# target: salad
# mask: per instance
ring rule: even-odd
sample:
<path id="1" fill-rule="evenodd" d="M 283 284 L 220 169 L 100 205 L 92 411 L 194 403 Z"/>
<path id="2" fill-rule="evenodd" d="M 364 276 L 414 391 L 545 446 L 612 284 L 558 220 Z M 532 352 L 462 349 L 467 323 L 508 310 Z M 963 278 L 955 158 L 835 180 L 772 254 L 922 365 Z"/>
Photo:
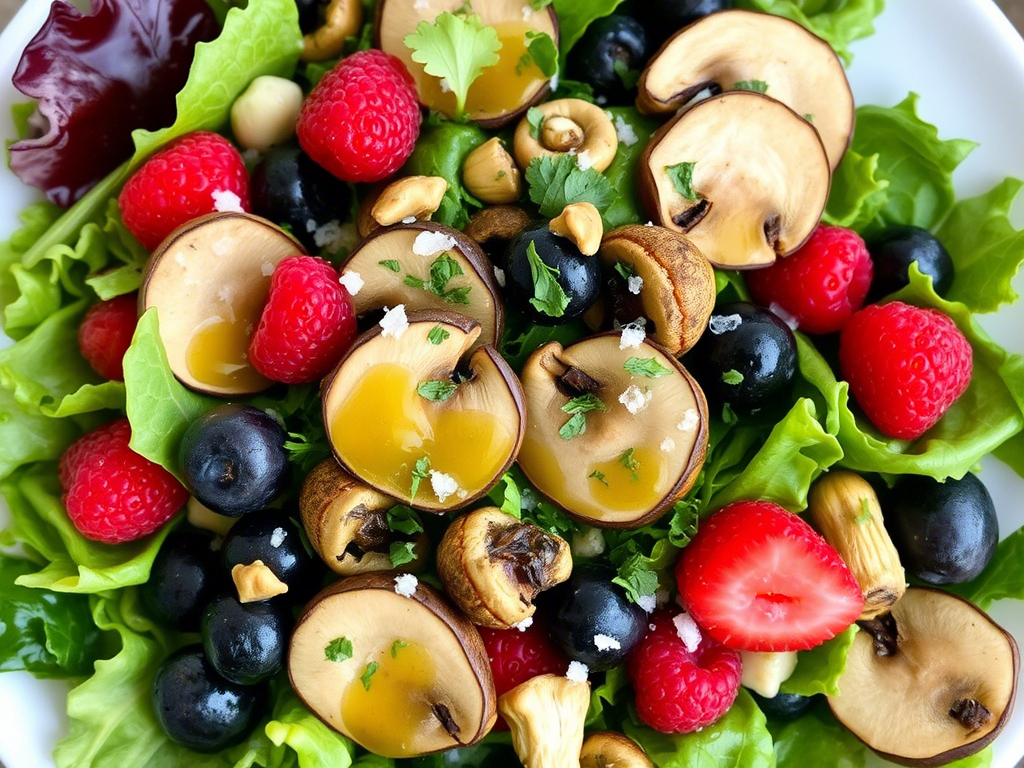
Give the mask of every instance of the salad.
<path id="1" fill-rule="evenodd" d="M 762 645 L 760 658 L 743 652 L 744 687 L 738 690 L 739 659 L 688 587 L 687 569 L 711 570 L 727 506 L 735 516 L 746 500 L 770 503 L 806 515 L 842 557 L 821 572 L 857 576 L 856 551 L 843 544 L 880 524 L 881 514 L 946 491 L 992 452 L 1019 473 L 1023 380 L 1019 356 L 1008 355 L 987 338 L 975 319 L 1014 299 L 1010 281 L 1024 254 L 1006 214 L 1020 184 L 1009 179 L 981 196 L 954 203 L 952 170 L 970 151 L 970 142 L 945 140 L 916 114 L 914 96 L 893 108 L 858 106 L 857 129 L 841 162 L 829 155 L 830 144 L 797 144 L 800 131 L 812 138 L 828 131 L 819 107 L 786 115 L 787 137 L 833 181 L 823 220 L 865 234 L 869 242 L 888 226 L 914 224 L 934 231 L 948 250 L 956 271 L 948 293 L 923 275 L 923 261 L 896 298 L 913 307 L 937 307 L 957 329 L 942 331 L 970 346 L 970 385 L 921 439 L 884 438 L 850 396 L 827 336 L 787 332 L 794 311 L 775 305 L 770 312 L 748 302 L 756 290 L 739 272 L 719 269 L 693 280 L 683 309 L 704 314 L 697 330 L 666 335 L 646 306 L 636 317 L 615 310 L 655 284 L 654 264 L 669 251 L 676 263 L 704 264 L 720 237 L 705 240 L 691 219 L 687 241 L 670 233 L 651 191 L 633 187 L 649 136 L 666 117 L 643 117 L 631 106 L 642 61 L 595 85 L 570 79 L 581 66 L 565 59 L 619 29 L 600 31 L 615 3 L 553 4 L 559 34 L 535 28 L 511 63 L 502 55 L 487 93 L 503 93 L 518 64 L 538 83 L 563 56 L 554 95 L 496 128 L 508 106 L 501 98 L 467 97 L 473 73 L 438 74 L 416 54 L 438 45 L 431 30 L 473 25 L 471 10 L 484 16 L 472 37 L 489 27 L 504 30 L 483 8 L 452 8 L 451 20 L 414 29 L 421 39 L 405 47 L 437 82 L 435 92 L 420 82 L 419 98 L 454 116 L 473 110 L 483 128 L 431 112 L 398 179 L 417 175 L 446 181 L 429 212 L 380 209 L 381 190 L 341 185 L 337 221 L 289 222 L 284 212 L 271 218 L 285 229 L 224 214 L 187 227 L 158 248 L 129 225 L 121 189 L 153 152 L 196 130 L 218 130 L 239 142 L 245 128 L 229 126 L 231 103 L 260 75 L 292 77 L 306 93 L 325 77 L 334 63 L 295 63 L 300 44 L 299 14 L 292 0 L 251 0 L 243 9 L 213 5 L 212 21 L 191 24 L 198 46 L 191 67 L 179 67 L 177 117 L 146 125 L 127 152 L 136 157 L 91 181 L 69 177 L 81 170 L 49 168 L 61 182 L 48 188 L 52 200 L 78 203 L 66 214 L 45 202 L 23 213 L 24 226 L 3 246 L 5 327 L 17 343 L 0 353 L 7 446 L 2 489 L 14 519 L 4 542 L 22 548 L 4 557 L 4 667 L 74 682 L 67 704 L 72 728 L 54 755 L 58 765 L 392 765 L 398 726 L 380 714 L 398 712 L 405 689 L 402 675 L 433 662 L 451 664 L 445 711 L 433 709 L 433 722 L 457 744 L 482 737 L 474 746 L 414 759 L 420 765 L 514 762 L 547 745 L 522 685 L 498 706 L 513 733 L 488 731 L 504 648 L 537 642 L 550 654 L 543 685 L 579 713 L 561 726 L 589 733 L 625 733 L 592 743 L 592 756 L 641 746 L 658 766 L 688 764 L 698 755 L 743 765 L 805 764 L 823 745 L 862 765 L 869 751 L 840 721 L 870 740 L 870 727 L 857 720 L 867 706 L 838 704 L 840 683 L 882 707 L 861 649 L 886 640 L 884 620 L 896 615 L 902 633 L 933 631 L 928 617 L 951 615 L 956 622 L 980 621 L 970 605 L 917 587 L 884 600 L 874 619 L 861 612 L 867 593 L 831 639 L 798 652 Z M 95 543 L 67 519 L 57 465 L 69 444 L 128 412 L 132 449 L 177 476 L 209 507 L 220 504 L 185 459 L 212 451 L 207 440 L 226 429 L 229 444 L 253 439 L 255 427 L 238 431 L 237 413 L 259 424 L 269 490 L 246 483 L 220 509 L 241 517 L 210 561 L 242 568 L 291 552 L 297 572 L 254 569 L 213 600 L 218 585 L 202 587 L 214 603 L 233 611 L 248 591 L 256 609 L 287 585 L 294 609 L 267 611 L 289 632 L 299 612 L 286 666 L 256 686 L 243 686 L 252 720 L 232 744 L 180 746 L 191 725 L 160 720 L 151 703 L 154 680 L 169 679 L 167 658 L 185 659 L 197 636 L 167 626 L 166 606 L 153 598 L 180 541 L 210 536 L 190 531 L 233 522 L 207 516 L 196 504 L 151 535 L 117 545 Z M 314 384 L 276 385 L 257 394 L 222 370 L 217 380 L 190 365 L 187 344 L 197 320 L 168 336 L 174 307 L 188 301 L 179 284 L 159 280 L 159 265 L 187 262 L 190 244 L 213 248 L 226 237 L 255 238 L 274 278 L 297 249 L 287 230 L 341 269 L 342 307 L 356 308 L 362 334 L 329 376 L 321 397 Z M 357 419 L 382 405 L 369 384 L 383 359 L 417 360 L 411 379 L 420 399 L 436 404 L 451 400 L 490 424 L 521 425 L 521 448 L 513 437 L 470 452 L 482 468 L 479 478 L 454 471 L 437 449 L 398 473 L 378 472 L 385 452 L 362 449 L 356 432 L 373 429 Z M 674 646 L 722 649 L 722 667 L 735 697 L 711 722 L 661 728 L 640 698 L 648 675 L 637 660 L 660 637 Z M 713 392 L 743 376 L 733 365 L 708 375 L 700 348 L 745 326 L 791 341 L 795 376 L 753 405 Z M 460 593 L 475 527 L 505 531 L 513 549 L 525 541 L 534 592 L 512 606 L 494 604 L 494 573 L 483 605 Z M 74 343 L 84 311 L 143 287 L 144 309 L 124 361 L 124 384 L 97 376 Z M 470 180 L 467 158 L 511 163 L 479 182 L 524 172 L 517 195 L 527 213 L 507 235 L 542 215 L 503 249 L 478 248 L 472 217 L 495 191 Z M 330 573 L 312 553 L 341 562 L 352 540 L 337 542 L 338 526 L 311 519 L 318 488 L 328 487 L 333 514 L 362 507 L 386 510 L 384 548 L 358 553 L 372 574 Z M 525 161 L 489 138 L 507 141 L 599 112 L 618 144 L 609 165 L 579 143 L 574 153 Z M 1019 531 L 995 547 L 970 546 L 975 571 L 944 587 L 985 609 L 995 598 L 1020 597 Z M 751 3 L 807 25 L 843 55 L 881 8 L 857 2 L 837 11 L 802 11 L 799 3 Z M 720 208 L 713 152 L 672 166 L 667 188 L 700 209 L 702 195 Z M 783 73 L 726 85 L 727 93 L 687 112 L 692 118 L 727 103 L 745 122 L 757 122 L 752 105 L 783 89 Z M 603 466 L 590 466 L 610 440 L 600 436 L 607 410 L 634 436 L 660 425 L 673 430 L 650 445 L 631 436 Z M 442 304 L 375 303 L 371 267 L 399 276 L 408 288 Z M 935 581 L 893 530 L 902 562 L 890 562 L 884 585 L 901 592 L 903 567 L 913 584 Z M 923 734 L 910 701 L 899 701 L 887 722 L 903 741 L 941 740 L 946 734 Z M 608 291 L 605 320 L 562 321 L 593 302 L 584 295 Z M 829 534 L 828 501 L 854 502 L 853 524 Z M 391 34 L 360 23 L 343 53 L 364 49 Z M 965 491 L 967 514 L 993 519 L 976 481 Z M 346 230 L 368 212 L 385 229 L 345 242 Z M 599 253 L 583 259 L 596 226 L 588 208 L 567 215 L 566 205 L 587 201 L 596 210 Z M 432 269 L 418 278 L 403 255 L 425 249 Z M 992 643 L 994 658 L 1009 647 L 997 628 L 966 640 Z M 381 613 L 389 633 L 378 634 L 348 617 Z M 993 663 L 981 674 L 995 688 L 1016 675 Z M 461 694 L 479 690 L 485 702 L 475 720 Z M 209 280 L 219 292 L 239 263 L 224 259 L 223 271 Z M 535 14 L 551 18 L 543 4 L 515 9 L 524 25 Z M 586 380 L 610 381 L 613 397 L 595 397 Z M 806 201 L 827 193 L 806 170 Z M 639 86 L 657 98 L 653 62 Z M 261 508 L 283 492 L 283 511 L 268 516 Z M 562 99 L 574 100 L 569 115 L 544 111 Z M 251 176 L 272 152 L 248 154 Z M 458 647 L 435 646 L 436 636 L 454 632 Z M 960 722 L 973 722 L 977 709 L 961 702 Z M 764 229 L 784 241 L 790 221 Z M 479 355 L 486 341 L 497 342 L 501 356 Z M 570 285 L 563 278 L 577 264 L 586 274 Z M 31 109 L 15 109 L 26 137 Z M 387 23 L 388 4 L 364 17 Z M 585 595 L 587 609 L 574 613 L 571 595 Z M 985 765 L 988 747 L 962 763 Z M 431 514 L 457 508 L 476 511 L 458 517 Z M 500 612 L 500 628 L 475 630 Z M 630 489 L 624 512 L 614 485 Z M 480 424 L 453 430 L 468 441 Z M 663 411 L 662 384 L 677 406 Z M 445 456 L 468 449 L 453 439 Z M 417 188 L 417 203 L 437 193 Z"/>

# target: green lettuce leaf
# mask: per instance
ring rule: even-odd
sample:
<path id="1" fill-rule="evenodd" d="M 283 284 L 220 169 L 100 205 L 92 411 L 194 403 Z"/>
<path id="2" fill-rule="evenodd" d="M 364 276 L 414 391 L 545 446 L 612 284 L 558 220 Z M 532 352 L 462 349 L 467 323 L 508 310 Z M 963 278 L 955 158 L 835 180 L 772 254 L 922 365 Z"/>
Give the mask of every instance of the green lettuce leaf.
<path id="1" fill-rule="evenodd" d="M 809 696 L 817 694 L 835 695 L 839 693 L 838 680 L 845 669 L 847 656 L 859 628 L 854 624 L 841 634 L 811 650 L 799 652 L 797 666 L 790 678 L 783 682 L 780 688 L 781 692 Z"/>
<path id="2" fill-rule="evenodd" d="M 832 185 L 823 219 L 827 224 L 862 230 L 878 215 L 887 202 L 888 180 L 878 177 L 879 154 L 864 156 L 850 148 L 843 157 L 833 176 Z"/>
<path id="3" fill-rule="evenodd" d="M 69 445 L 82 434 L 82 429 L 70 419 L 56 419 L 43 415 L 38 409 L 24 406 L 15 400 L 13 393 L 0 386 L 0 480 L 7 478 L 19 467 L 29 462 L 57 460 Z"/>
<path id="4" fill-rule="evenodd" d="M 511 736 L 509 732 L 492 731 L 479 742 L 471 746 L 453 749 L 412 759 L 395 761 L 394 765 L 404 768 L 492 768 L 496 766 L 515 766 L 520 764 L 512 747 Z M 372 768 L 362 761 L 370 757 L 380 760 L 385 759 L 374 756 L 366 756 L 356 761 L 355 768 Z M 373 763 L 373 768 L 379 764 Z"/>
<path id="5" fill-rule="evenodd" d="M 659 126 L 659 121 L 640 115 L 634 107 L 612 107 L 607 110 L 616 124 L 623 123 L 632 128 L 637 138 L 634 143 L 628 146 L 620 140 L 616 155 L 611 164 L 603 174 L 620 194 L 604 212 L 603 216 L 610 228 L 645 221 L 636 191 L 636 167 L 640 157 L 651 135 Z"/>
<path id="6" fill-rule="evenodd" d="M 847 729 L 839 724 L 826 705 L 820 703 L 799 719 L 785 724 L 772 724 L 772 732 L 778 768 L 804 768 L 812 765 L 816 768 L 862 768 L 866 766 L 869 753 L 868 748 Z"/>
<path id="7" fill-rule="evenodd" d="M 992 558 L 982 573 L 970 582 L 949 587 L 950 590 L 963 597 L 984 610 L 988 609 L 995 600 L 1008 599 L 1024 600 L 1024 570 L 1021 566 L 1024 561 L 1024 528 L 1020 528 L 1000 541 Z"/>
<path id="8" fill-rule="evenodd" d="M 559 25 L 559 44 L 561 68 L 564 71 L 566 58 L 569 52 L 575 44 L 582 36 L 589 25 L 598 18 L 602 18 L 612 13 L 623 0 L 589 0 L 585 2 L 578 0 L 553 0 L 553 6 L 557 14 Z"/>
<path id="9" fill-rule="evenodd" d="M 625 703 L 625 698 L 633 698 L 622 695 L 628 685 L 628 677 L 625 665 L 621 665 L 611 669 L 604 673 L 604 681 L 592 686 L 590 703 L 585 723 L 587 728 L 593 730 L 615 730 L 616 725 L 621 719 L 608 710 L 619 706 Z"/>
<path id="10" fill-rule="evenodd" d="M 468 153 L 485 142 L 488 137 L 476 124 L 461 124 L 434 117 L 424 123 L 412 154 L 401 172 L 407 175 L 439 176 L 447 180 L 449 185 L 438 210 L 432 217 L 434 221 L 461 230 L 469 221 L 469 208 L 479 208 L 483 206 L 463 187 L 461 170 L 463 161 Z"/>

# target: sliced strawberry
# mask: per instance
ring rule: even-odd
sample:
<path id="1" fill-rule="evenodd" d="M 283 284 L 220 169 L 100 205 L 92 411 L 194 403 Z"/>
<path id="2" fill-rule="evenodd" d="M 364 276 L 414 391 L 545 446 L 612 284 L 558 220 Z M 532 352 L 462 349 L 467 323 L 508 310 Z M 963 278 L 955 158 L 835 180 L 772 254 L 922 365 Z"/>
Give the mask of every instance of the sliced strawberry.
<path id="1" fill-rule="evenodd" d="M 741 501 L 724 507 L 707 521 L 683 553 L 675 571 L 681 598 L 688 612 L 711 637 L 732 648 L 754 651 L 790 651 L 810 649 L 835 636 L 858 618 L 864 606 L 861 591 L 849 569 L 835 550 L 802 519 L 771 502 Z"/>

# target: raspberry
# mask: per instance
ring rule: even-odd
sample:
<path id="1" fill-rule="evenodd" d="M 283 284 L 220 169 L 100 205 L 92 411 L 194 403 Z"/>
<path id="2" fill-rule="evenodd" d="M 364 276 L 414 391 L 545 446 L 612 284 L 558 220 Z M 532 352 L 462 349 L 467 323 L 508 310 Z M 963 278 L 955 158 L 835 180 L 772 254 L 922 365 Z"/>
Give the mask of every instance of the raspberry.
<path id="1" fill-rule="evenodd" d="M 301 148 L 320 165 L 344 181 L 374 182 L 391 175 L 401 167 L 412 153 L 419 131 L 421 116 L 413 80 L 401 60 L 378 50 L 367 50 L 350 55 L 324 76 L 307 98 L 299 115 L 296 131 Z"/>
<path id="2" fill-rule="evenodd" d="M 881 305 L 871 305 L 853 315 L 844 327 L 840 340 L 839 358 L 842 375 L 850 384 L 851 393 L 872 424 L 887 436 L 909 440 L 916 439 L 936 423 L 969 386 L 972 372 L 973 351 L 969 343 L 951 319 L 939 311 L 911 306 L 900 301 Z"/>
<path id="3" fill-rule="evenodd" d="M 865 243 L 856 232 L 840 227 L 820 225 L 802 247 L 792 254 L 763 269 L 751 271 L 746 274 L 747 284 L 755 300 L 764 306 L 777 307 L 796 320 L 801 330 L 815 334 L 825 334 L 839 331 L 852 313 L 862 306 L 871 283 L 873 271 L 872 262 Z"/>
<path id="4" fill-rule="evenodd" d="M 663 733 L 689 733 L 710 725 L 727 712 L 737 696 L 742 674 L 741 658 L 737 652 L 716 642 L 691 623 L 690 627 L 700 638 L 698 646 L 691 650 L 680 636 L 671 614 L 667 611 L 660 611 L 651 616 L 652 627 L 628 660 L 628 672 L 636 694 L 637 714 L 647 725 Z"/>
<path id="5" fill-rule="evenodd" d="M 137 294 L 126 294 L 94 305 L 87 312 L 78 330 L 78 344 L 82 355 L 97 374 L 109 380 L 124 381 L 122 363 L 123 357 L 131 342 L 137 322 Z"/>
<path id="6" fill-rule="evenodd" d="M 181 137 L 147 160 L 127 182 L 118 199 L 124 225 L 151 252 L 177 227 L 197 217 L 221 210 L 249 210 L 250 204 L 248 176 L 241 156 L 231 143 L 217 134 L 201 131 Z"/>
<path id="7" fill-rule="evenodd" d="M 188 492 L 169 472 L 130 449 L 131 428 L 127 419 L 122 418 L 87 434 L 71 445 L 62 457 L 59 471 L 61 483 L 65 490 L 63 501 L 72 522 L 85 538 L 108 543 L 118 543 L 135 540 L 154 532 L 171 518 L 188 500 Z"/>
<path id="8" fill-rule="evenodd" d="M 356 333 L 355 311 L 348 293 L 338 281 L 338 275 L 332 266 L 322 259 L 308 256 L 294 256 L 280 261 L 273 274 L 267 302 L 249 346 L 248 356 L 251 363 L 261 374 L 273 380 L 291 384 L 315 381 L 327 374 L 350 345 Z"/>

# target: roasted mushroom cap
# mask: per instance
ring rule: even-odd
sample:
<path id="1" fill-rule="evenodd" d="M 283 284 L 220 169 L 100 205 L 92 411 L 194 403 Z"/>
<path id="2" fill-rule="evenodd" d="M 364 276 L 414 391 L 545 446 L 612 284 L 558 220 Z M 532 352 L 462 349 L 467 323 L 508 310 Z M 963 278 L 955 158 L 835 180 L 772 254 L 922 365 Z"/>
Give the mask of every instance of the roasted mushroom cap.
<path id="1" fill-rule="evenodd" d="M 654 765 L 640 746 L 633 740 L 620 733 L 608 731 L 590 733 L 583 744 L 580 755 L 580 768 L 654 768 Z"/>
<path id="2" fill-rule="evenodd" d="M 816 227 L 827 200 L 831 178 L 830 164 L 820 139 L 812 125 L 783 104 L 759 93 L 733 90 L 699 103 L 662 127 L 650 140 L 638 166 L 638 190 L 645 209 L 654 222 L 687 235 L 714 266 L 736 269 L 765 266 L 799 248 Z"/>
<path id="3" fill-rule="evenodd" d="M 418 583 L 413 575 L 364 574 L 339 581 L 314 597 L 296 624 L 288 655 L 288 671 L 293 690 L 322 721 L 372 752 L 386 757 L 410 757 L 474 743 L 489 730 L 495 719 L 495 690 L 484 645 L 475 627 L 430 587 Z"/>
<path id="4" fill-rule="evenodd" d="M 848 655 L 846 668 L 838 682 L 840 694 L 827 699 L 836 717 L 860 739 L 886 759 L 908 766 L 936 766 L 971 755 L 988 746 L 1005 724 L 1012 709 L 1019 666 L 1019 653 L 1014 639 L 977 607 L 951 594 L 937 590 L 910 587 L 889 614 L 861 624 L 862 631 L 858 633 Z"/>
<path id="5" fill-rule="evenodd" d="M 701 389 L 674 357 L 649 340 L 623 348 L 625 339 L 616 333 L 595 336 L 564 349 L 555 341 L 542 346 L 527 360 L 521 375 L 527 402 L 528 424 L 518 463 L 535 487 L 580 521 L 603 527 L 637 527 L 655 520 L 692 486 L 703 463 L 707 442 L 707 405 Z"/>
<path id="6" fill-rule="evenodd" d="M 450 310 L 467 316 L 480 324 L 481 331 L 477 344 L 494 344 L 501 334 L 503 319 L 502 303 L 491 264 L 473 240 L 456 230 L 429 222 L 418 222 L 379 229 L 365 239 L 343 264 L 341 272 L 357 272 L 365 283 L 352 299 L 357 316 L 403 303 L 409 312 L 420 309 Z"/>
<path id="7" fill-rule="evenodd" d="M 148 260 L 139 297 L 140 314 L 154 306 L 158 309 L 160 332 L 172 373 L 186 386 L 202 392 L 220 395 L 243 395 L 261 391 L 272 384 L 251 366 L 246 358 L 251 335 L 263 311 L 275 265 L 286 257 L 305 253 L 303 247 L 286 232 L 263 218 L 243 213 L 215 213 L 195 219 L 173 231 Z"/>
<path id="8" fill-rule="evenodd" d="M 498 704 L 499 711 L 508 723 L 517 757 L 525 768 L 574 768 L 580 765 L 580 754 L 584 736 L 584 725 L 590 700 L 590 685 L 588 681 L 578 682 L 567 677 L 548 673 L 533 677 L 501 695 Z"/>
<path id="9" fill-rule="evenodd" d="M 711 87 L 721 91 L 738 89 L 757 90 L 783 103 L 814 125 L 820 135 L 833 169 L 838 165 L 849 144 L 854 124 L 854 100 L 842 63 L 828 42 L 816 36 L 794 21 L 774 15 L 740 10 L 729 10 L 709 15 L 686 27 L 665 43 L 648 64 L 638 83 L 637 107 L 645 114 L 670 114 L 704 89 Z"/>
<path id="10" fill-rule="evenodd" d="M 599 252 L 613 289 L 611 307 L 613 317 L 621 323 L 631 322 L 640 316 L 650 320 L 648 331 L 653 339 L 675 356 L 679 356 L 695 345 L 704 331 L 714 307 L 716 296 L 716 281 L 711 265 L 687 237 L 658 226 L 627 225 L 614 230 L 605 236 Z"/>
<path id="11" fill-rule="evenodd" d="M 415 508 L 438 512 L 466 506 L 488 490 L 514 460 L 522 439 L 525 422 L 523 393 L 518 379 L 493 346 L 482 346 L 462 361 L 481 333 L 479 324 L 462 315 L 437 311 L 409 312 L 407 328 L 386 314 L 382 324 L 361 335 L 324 384 L 322 395 L 324 421 L 334 453 L 344 469 L 368 485 Z"/>
<path id="12" fill-rule="evenodd" d="M 547 102 L 536 108 L 540 112 L 541 120 L 539 130 L 526 116 L 521 120 L 514 135 L 513 146 L 516 160 L 520 167 L 526 169 L 534 158 L 552 157 L 567 153 L 575 153 L 581 166 L 591 167 L 600 172 L 605 171 L 615 158 L 618 147 L 617 133 L 611 118 L 603 108 L 580 99 L 566 98 Z"/>
<path id="13" fill-rule="evenodd" d="M 483 24 L 494 27 L 501 43 L 498 64 L 485 68 L 469 89 L 466 108 L 469 118 L 486 127 L 496 128 L 513 120 L 548 92 L 548 80 L 534 62 L 522 63 L 529 41 L 526 36 L 528 32 L 548 34 L 558 45 L 558 22 L 552 7 L 536 10 L 524 0 L 473 0 L 471 13 L 479 15 Z M 456 102 L 453 94 L 444 90 L 440 79 L 425 73 L 423 65 L 412 60 L 412 50 L 405 45 L 404 38 L 413 33 L 420 21 L 432 22 L 442 12 L 456 13 L 465 6 L 464 0 L 382 0 L 378 3 L 375 30 L 377 47 L 399 58 L 407 66 L 415 81 L 421 104 L 450 116 L 455 114 Z"/>

